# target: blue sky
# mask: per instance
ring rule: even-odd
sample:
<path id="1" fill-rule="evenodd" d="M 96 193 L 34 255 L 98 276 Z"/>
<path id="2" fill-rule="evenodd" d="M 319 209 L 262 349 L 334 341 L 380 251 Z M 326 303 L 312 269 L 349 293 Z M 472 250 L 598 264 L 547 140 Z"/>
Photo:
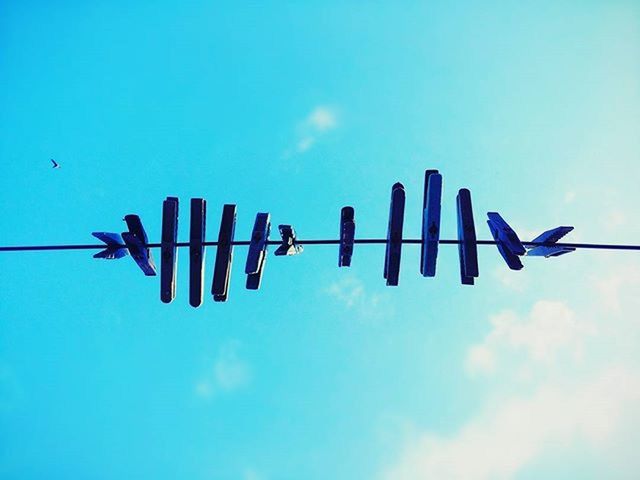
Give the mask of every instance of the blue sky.
<path id="1" fill-rule="evenodd" d="M 444 175 L 443 232 L 455 236 L 455 191 L 463 186 L 471 189 L 480 239 L 490 237 L 483 220 L 485 212 L 499 210 L 526 239 L 559 224 L 575 225 L 574 241 L 637 243 L 640 233 L 635 211 L 640 152 L 640 6 L 632 1 L 494 2 L 263 2 L 259 5 L 207 2 L 63 2 L 23 1 L 0 6 L 0 210 L 0 244 L 91 243 L 91 230 L 122 231 L 124 214 L 139 213 L 152 239 L 159 239 L 161 203 L 167 194 L 181 197 L 180 239 L 188 238 L 188 198 L 208 199 L 208 238 L 215 238 L 223 203 L 238 203 L 237 237 L 248 238 L 256 211 L 270 211 L 274 223 L 293 223 L 301 238 L 336 237 L 340 207 L 355 206 L 358 236 L 385 236 L 390 186 L 400 180 L 407 190 L 405 235 L 419 236 L 423 170 L 438 167 Z M 640 467 L 633 446 L 640 440 L 639 271 L 638 255 L 586 251 L 551 260 L 531 259 L 522 272 L 509 272 L 494 248 L 480 250 L 481 277 L 474 288 L 459 286 L 456 249 L 442 247 L 436 280 L 420 277 L 417 247 L 405 247 L 399 288 L 387 288 L 382 278 L 383 246 L 357 246 L 351 269 L 338 269 L 336 248 L 322 246 L 292 258 L 269 258 L 261 291 L 246 292 L 241 268 L 246 250 L 237 248 L 229 303 L 188 307 L 187 252 L 180 254 L 178 296 L 171 305 L 160 304 L 158 279 L 144 278 L 129 258 L 115 263 L 93 260 L 89 252 L 1 254 L 0 265 L 0 477 L 14 479 L 50 478 L 341 479 L 558 479 L 633 478 Z M 206 283 L 210 285 L 214 249 L 208 249 Z M 48 158 L 58 159 L 63 168 L 52 171 Z"/>

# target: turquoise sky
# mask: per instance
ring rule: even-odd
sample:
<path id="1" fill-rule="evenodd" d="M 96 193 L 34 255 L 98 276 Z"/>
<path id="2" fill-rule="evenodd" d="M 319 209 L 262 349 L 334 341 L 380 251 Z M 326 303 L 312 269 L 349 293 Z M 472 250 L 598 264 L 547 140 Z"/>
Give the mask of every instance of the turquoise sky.
<path id="1" fill-rule="evenodd" d="M 168 195 L 181 197 L 180 240 L 188 239 L 188 198 L 208 199 L 208 239 L 216 238 L 223 203 L 238 203 L 237 238 L 247 239 L 257 211 L 270 211 L 274 224 L 292 222 L 301 238 L 336 237 L 341 206 L 355 206 L 358 237 L 385 236 L 391 184 L 401 180 L 407 191 L 405 236 L 419 236 L 423 170 L 437 167 L 444 175 L 443 234 L 455 237 L 455 192 L 462 187 L 471 189 L 480 239 L 489 239 L 484 213 L 499 210 L 526 240 L 556 225 L 574 225 L 573 241 L 638 243 L 640 190 L 640 5 L 635 1 L 437 2 L 263 2 L 256 4 L 156 0 L 135 2 L 15 1 L 0 5 L 0 241 L 1 245 L 92 242 L 91 230 L 122 231 L 124 214 L 139 213 L 152 240 L 160 239 L 161 201 Z M 634 479 L 640 467 L 635 447 L 640 440 L 640 258 L 635 254 L 582 251 L 559 259 L 530 259 L 522 272 L 510 272 L 493 247 L 480 250 L 480 277 L 475 287 L 460 286 L 456 248 L 442 246 L 436 280 L 419 276 L 418 247 L 405 246 L 399 288 L 387 288 L 382 277 L 383 246 L 357 246 L 351 269 L 338 269 L 335 246 L 308 247 L 298 258 L 269 258 L 261 290 L 246 292 L 242 271 L 246 250 L 237 247 L 228 303 L 215 305 L 208 295 L 201 309 L 188 307 L 187 254 L 181 251 L 177 300 L 168 306 L 159 302 L 159 278 L 145 278 L 130 259 L 108 262 L 91 259 L 91 252 L 1 253 L 0 265 L 0 477 L 8 479 L 417 479 Z M 206 283 L 209 289 L 215 250 L 208 249 Z M 63 167 L 51 170 L 50 157 Z"/>

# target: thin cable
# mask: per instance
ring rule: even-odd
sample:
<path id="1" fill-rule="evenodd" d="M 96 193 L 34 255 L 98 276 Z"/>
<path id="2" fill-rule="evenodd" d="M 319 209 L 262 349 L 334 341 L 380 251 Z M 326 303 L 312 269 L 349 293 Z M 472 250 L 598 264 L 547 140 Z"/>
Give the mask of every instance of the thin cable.
<path id="1" fill-rule="evenodd" d="M 101 250 L 107 248 L 106 244 L 70 244 L 66 245 L 47 245 L 25 246 L 0 246 L 0 252 L 35 251 L 80 250 Z M 579 249 L 588 249 L 634 251 L 640 251 L 640 245 L 595 244 L 593 243 L 567 243 L 523 242 L 523 245 L 533 247 L 537 246 L 558 247 L 563 247 Z M 341 240 L 323 239 L 316 240 L 297 240 L 296 243 L 300 245 L 338 245 Z M 386 244 L 388 239 L 354 239 L 354 244 Z M 403 239 L 402 244 L 422 244 L 422 239 Z M 449 245 L 457 245 L 461 241 L 444 239 L 439 241 L 440 244 Z M 496 242 L 491 240 L 478 240 L 477 245 L 496 245 Z M 231 245 L 238 246 L 246 246 L 250 244 L 250 241 L 234 241 Z M 181 248 L 190 246 L 190 242 L 177 242 L 176 247 Z M 218 241 L 208 241 L 203 243 L 204 246 L 218 246 Z M 146 245 L 149 248 L 159 248 L 161 243 L 151 243 Z M 281 241 L 269 240 L 267 245 L 280 245 Z M 125 244 L 121 244 L 117 247 L 126 248 Z"/>

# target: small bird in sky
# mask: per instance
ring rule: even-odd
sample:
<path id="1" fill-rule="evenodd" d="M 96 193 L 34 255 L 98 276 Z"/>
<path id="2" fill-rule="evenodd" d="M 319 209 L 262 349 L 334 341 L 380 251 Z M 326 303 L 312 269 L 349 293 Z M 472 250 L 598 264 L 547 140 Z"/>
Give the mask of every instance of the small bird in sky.
<path id="1" fill-rule="evenodd" d="M 60 168 L 60 165 L 53 159 L 51 159 L 52 164 L 52 168 L 57 169 L 55 168 Z"/>

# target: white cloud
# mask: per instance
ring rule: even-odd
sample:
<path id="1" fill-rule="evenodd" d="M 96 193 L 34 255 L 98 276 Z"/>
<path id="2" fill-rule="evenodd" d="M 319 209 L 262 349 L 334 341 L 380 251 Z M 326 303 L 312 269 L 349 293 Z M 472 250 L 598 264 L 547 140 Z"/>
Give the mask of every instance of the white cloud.
<path id="1" fill-rule="evenodd" d="M 308 150 L 312 147 L 316 140 L 312 137 L 305 137 L 300 140 L 297 145 L 297 151 L 300 153 L 304 152 Z"/>
<path id="2" fill-rule="evenodd" d="M 325 289 L 325 293 L 342 303 L 346 308 L 355 310 L 359 315 L 359 319 L 378 319 L 390 315 L 394 312 L 385 295 L 367 292 L 361 280 L 352 275 L 348 275 L 337 281 L 332 283 Z"/>
<path id="3" fill-rule="evenodd" d="M 327 289 L 327 293 L 346 305 L 348 308 L 352 308 L 359 304 L 365 302 L 365 293 L 364 286 L 360 280 L 353 276 L 349 276 L 331 284 Z"/>
<path id="4" fill-rule="evenodd" d="M 380 476 L 387 480 L 429 479 L 448 480 L 453 479 L 480 480 L 516 478 L 530 466 L 544 465 L 545 461 L 571 451 L 619 473 L 609 478 L 632 478 L 640 468 L 640 458 L 631 451 L 639 440 L 640 412 L 640 358 L 637 353 L 640 336 L 640 299 L 637 294 L 640 283 L 637 262 L 627 266 L 610 260 L 610 273 L 591 282 L 579 282 L 583 301 L 572 308 L 565 302 L 542 300 L 534 303 L 528 314 L 522 315 L 513 310 L 505 310 L 489 318 L 490 330 L 481 341 L 469 347 L 464 364 L 476 382 L 486 382 L 486 395 L 475 412 L 457 429 L 447 434 L 439 434 L 428 430 L 406 436 L 397 459 Z"/>
<path id="5" fill-rule="evenodd" d="M 604 228 L 609 231 L 615 230 L 628 224 L 627 215 L 622 211 L 616 208 L 613 208 L 608 212 L 604 215 L 601 221 Z"/>
<path id="6" fill-rule="evenodd" d="M 576 196 L 576 192 L 574 191 L 566 191 L 564 197 L 564 202 L 568 204 L 568 203 L 572 203 L 575 200 Z"/>
<path id="7" fill-rule="evenodd" d="M 516 271 L 510 270 L 505 264 L 497 266 L 493 273 L 493 277 L 501 284 L 505 287 L 518 292 L 523 292 L 528 288 L 527 275 L 520 271 Z"/>
<path id="8" fill-rule="evenodd" d="M 632 265 L 625 265 L 608 274 L 598 276 L 593 278 L 592 283 L 599 298 L 606 309 L 615 312 L 620 312 L 622 299 L 626 289 L 635 285 L 640 285 L 640 271 Z"/>
<path id="9" fill-rule="evenodd" d="M 329 107 L 323 106 L 318 106 L 310 113 L 306 121 L 309 126 L 313 127 L 316 131 L 321 132 L 335 128 L 337 125 L 337 120 L 335 111 Z"/>
<path id="10" fill-rule="evenodd" d="M 558 354 L 570 355 L 570 360 L 579 360 L 582 355 L 586 337 L 595 334 L 595 327 L 588 322 L 576 320 L 574 312 L 564 303 L 555 301 L 538 301 L 534 305 L 529 315 L 523 318 L 513 311 L 506 310 L 489 318 L 492 329 L 482 342 L 469 348 L 466 362 L 467 370 L 472 373 L 492 373 L 500 368 L 500 359 L 508 359 L 507 368 L 514 369 L 514 355 L 519 359 L 523 360 L 525 369 L 531 365 L 539 363 L 550 364 L 557 360 Z M 524 371 L 520 370 L 517 374 L 522 375 Z"/>
<path id="11" fill-rule="evenodd" d="M 623 414 L 633 410 L 640 398 L 640 376 L 616 367 L 601 371 L 594 379 L 573 385 L 543 385 L 528 397 L 510 396 L 496 399 L 485 406 L 479 415 L 467 424 L 456 434 L 448 438 L 430 434 L 423 435 L 411 442 L 397 465 L 386 472 L 383 477 L 389 480 L 431 479 L 436 480 L 478 480 L 511 478 L 538 456 L 549 451 L 569 447 L 577 438 L 581 438 L 593 448 L 610 442 L 616 431 L 624 426 Z M 640 460 L 636 460 L 636 466 L 640 467 Z"/>
<path id="12" fill-rule="evenodd" d="M 323 105 L 319 105 L 312 109 L 305 119 L 298 124 L 297 131 L 297 140 L 294 147 L 287 150 L 284 155 L 286 158 L 296 154 L 301 154 L 309 150 L 317 144 L 318 140 L 328 132 L 338 127 L 338 114 L 335 108 Z"/>
<path id="13" fill-rule="evenodd" d="M 248 367 L 245 362 L 238 358 L 237 352 L 238 344 L 234 342 L 223 347 L 215 364 L 214 369 L 215 377 L 219 386 L 224 390 L 233 390 L 246 384 L 249 378 Z"/>
<path id="14" fill-rule="evenodd" d="M 232 341 L 223 345 L 220 349 L 212 367 L 207 374 L 196 383 L 195 390 L 196 394 L 203 398 L 210 398 L 219 392 L 230 392 L 247 386 L 251 378 L 251 374 L 249 365 L 239 357 L 240 343 L 236 341 Z"/>
<path id="15" fill-rule="evenodd" d="M 494 373 L 496 362 L 494 351 L 486 345 L 481 344 L 479 345 L 475 345 L 470 348 L 467 355 L 467 368 L 470 373 Z"/>
<path id="16" fill-rule="evenodd" d="M 252 468 L 248 468 L 244 470 L 243 475 L 243 479 L 246 480 L 266 480 L 266 477 L 259 473 L 259 472 Z"/>

